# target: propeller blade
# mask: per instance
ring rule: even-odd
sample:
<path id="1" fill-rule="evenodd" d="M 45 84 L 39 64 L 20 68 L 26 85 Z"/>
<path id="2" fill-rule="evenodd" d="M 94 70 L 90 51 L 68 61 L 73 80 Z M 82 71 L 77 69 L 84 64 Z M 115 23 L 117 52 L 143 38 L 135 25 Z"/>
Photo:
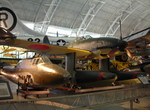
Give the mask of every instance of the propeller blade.
<path id="1" fill-rule="evenodd" d="M 6 53 L 14 51 L 16 51 L 16 49 L 12 48 L 8 49 L 7 49 L 0 53 Z"/>
<path id="2" fill-rule="evenodd" d="M 2 56 L 7 57 L 11 57 L 15 58 L 16 56 L 16 54 L 7 54 L 9 53 L 5 54 Z"/>

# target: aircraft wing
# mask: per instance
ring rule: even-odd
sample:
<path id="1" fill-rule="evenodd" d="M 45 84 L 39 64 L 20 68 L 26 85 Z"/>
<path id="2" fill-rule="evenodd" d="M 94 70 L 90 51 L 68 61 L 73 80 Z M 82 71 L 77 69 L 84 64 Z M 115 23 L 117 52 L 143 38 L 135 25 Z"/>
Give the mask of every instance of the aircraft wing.
<path id="1" fill-rule="evenodd" d="M 150 28 L 149 28 L 147 29 L 146 29 L 137 33 L 138 34 L 133 34 L 133 35 L 126 38 L 125 39 L 125 40 L 129 40 L 128 43 L 128 48 L 133 48 L 147 46 L 145 45 L 150 44 Z M 142 36 L 137 38 L 136 37 L 136 36 Z"/>
<path id="2" fill-rule="evenodd" d="M 138 47 L 142 47 L 148 45 L 146 44 L 150 44 L 150 32 L 149 35 L 144 36 L 140 38 L 138 38 L 134 40 L 128 42 L 129 45 L 128 48 L 134 48 L 135 46 Z"/>
<path id="3" fill-rule="evenodd" d="M 5 45 L 17 47 L 28 49 L 31 51 L 37 52 L 39 53 L 43 53 L 53 55 L 63 55 L 69 53 L 76 53 L 76 56 L 79 57 L 85 57 L 91 54 L 91 52 L 89 51 L 78 49 L 64 47 L 58 46 L 47 44 L 45 44 L 33 42 L 23 40 L 15 39 L 6 39 L 5 42 L 1 43 L 0 41 L 0 44 Z"/>
<path id="4" fill-rule="evenodd" d="M 130 50 L 133 55 L 138 56 L 150 55 L 150 31 L 145 35 L 143 36 L 132 40 L 128 42 L 128 46 L 127 49 Z"/>

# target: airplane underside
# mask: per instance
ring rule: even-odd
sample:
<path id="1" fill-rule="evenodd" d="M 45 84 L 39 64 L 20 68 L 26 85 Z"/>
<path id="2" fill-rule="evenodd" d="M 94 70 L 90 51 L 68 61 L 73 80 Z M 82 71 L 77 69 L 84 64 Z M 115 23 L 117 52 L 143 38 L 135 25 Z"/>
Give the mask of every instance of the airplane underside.
<path id="1" fill-rule="evenodd" d="M 37 88 L 54 88 L 58 87 L 63 86 L 64 82 L 65 83 L 63 78 L 60 76 L 54 76 L 53 78 L 53 76 L 48 79 L 47 80 L 47 76 L 46 79 L 44 75 L 40 76 L 39 75 L 39 79 L 37 78 L 38 77 L 34 78 L 33 74 L 25 72 L 21 72 L 17 73 L 18 72 L 11 72 L 13 71 L 9 72 L 7 70 L 7 74 L 5 71 L 1 71 L 1 73 L 5 75 L 5 77 L 15 83 L 20 85 L 21 86 L 25 89 L 26 87 Z"/>

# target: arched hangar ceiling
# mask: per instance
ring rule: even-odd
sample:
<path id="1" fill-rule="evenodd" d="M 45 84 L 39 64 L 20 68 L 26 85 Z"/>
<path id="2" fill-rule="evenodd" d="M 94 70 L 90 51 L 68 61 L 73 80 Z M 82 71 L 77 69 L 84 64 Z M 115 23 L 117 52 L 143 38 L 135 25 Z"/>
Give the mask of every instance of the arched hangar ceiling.
<path id="1" fill-rule="evenodd" d="M 38 30 L 44 33 L 45 33 L 49 25 L 51 25 L 63 27 L 67 28 L 72 29 L 72 33 L 76 33 L 77 36 L 84 35 L 85 31 L 96 33 L 100 34 L 104 36 L 114 36 L 119 37 L 120 35 L 120 31 L 119 25 L 121 19 L 121 23 L 122 33 L 123 37 L 129 36 L 131 34 L 137 32 L 146 28 L 150 27 L 150 0 L 8 0 L 13 6 L 18 16 L 21 20 L 30 21 L 35 23 L 35 30 Z"/>

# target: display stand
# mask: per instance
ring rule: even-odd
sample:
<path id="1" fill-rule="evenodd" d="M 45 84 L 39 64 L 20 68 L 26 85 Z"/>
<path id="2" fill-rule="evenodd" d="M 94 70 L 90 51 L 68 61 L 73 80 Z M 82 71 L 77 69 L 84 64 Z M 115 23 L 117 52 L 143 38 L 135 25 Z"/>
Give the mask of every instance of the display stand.
<path id="1" fill-rule="evenodd" d="M 13 98 L 12 94 L 9 83 L 6 81 L 0 78 L 0 100 L 5 99 L 12 99 Z"/>
<path id="2" fill-rule="evenodd" d="M 17 95 L 20 93 L 21 94 L 25 97 L 23 98 L 27 98 L 27 96 L 32 95 L 36 95 L 39 99 L 39 95 L 46 95 L 48 97 L 50 93 L 50 90 L 46 89 L 48 90 L 42 89 L 38 90 L 40 89 L 34 89 L 29 87 L 25 84 L 23 85 L 19 83 L 18 84 Z"/>
<path id="3" fill-rule="evenodd" d="M 27 96 L 32 95 L 36 95 L 39 99 L 39 95 L 46 95 L 48 97 L 50 93 L 50 91 L 48 90 L 37 90 L 31 89 L 29 90 L 17 89 L 17 95 L 20 93 L 21 94 L 25 97 L 23 98 L 27 98 Z"/>
<path id="4" fill-rule="evenodd" d="M 150 78 L 143 76 L 138 77 L 138 79 L 144 84 L 150 84 L 149 79 Z"/>

